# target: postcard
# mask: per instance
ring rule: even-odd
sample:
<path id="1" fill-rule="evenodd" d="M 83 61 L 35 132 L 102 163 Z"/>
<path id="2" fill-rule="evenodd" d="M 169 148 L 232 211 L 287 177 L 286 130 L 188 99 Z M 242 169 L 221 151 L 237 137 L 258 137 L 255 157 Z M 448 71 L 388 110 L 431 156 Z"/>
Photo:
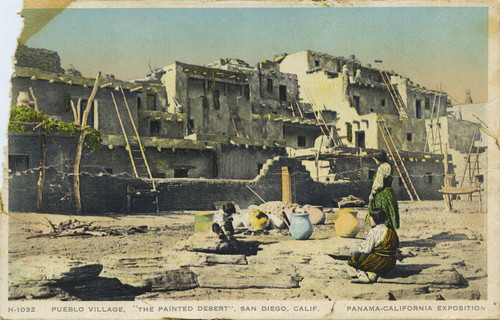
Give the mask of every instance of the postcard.
<path id="1" fill-rule="evenodd" d="M 383 1 L 147 1 L 28 0 L 3 4 L 1 140 L 4 145 L 0 261 L 0 317 L 7 319 L 498 319 L 499 315 L 499 151 L 498 3 L 491 1 L 437 3 L 422 1 L 407 3 Z"/>

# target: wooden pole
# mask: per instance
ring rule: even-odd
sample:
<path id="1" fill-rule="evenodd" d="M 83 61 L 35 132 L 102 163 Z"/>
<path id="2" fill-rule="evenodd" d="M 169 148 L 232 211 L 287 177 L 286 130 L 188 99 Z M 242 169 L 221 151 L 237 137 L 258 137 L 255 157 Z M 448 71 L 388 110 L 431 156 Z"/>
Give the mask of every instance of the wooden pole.
<path id="1" fill-rule="evenodd" d="M 80 165 L 83 147 L 84 142 L 86 134 L 85 126 L 92 103 L 97 93 L 98 88 L 101 77 L 101 72 L 99 72 L 94 84 L 94 86 L 90 96 L 85 110 L 83 116 L 81 124 L 81 130 L 77 144 L 77 148 L 75 156 L 75 160 L 73 174 L 75 200 L 76 214 L 81 216 L 83 213 L 82 203 L 80 189 Z"/>
<path id="2" fill-rule="evenodd" d="M 79 125 L 79 121 L 77 113 L 76 108 L 73 101 L 71 100 L 70 99 L 70 103 L 74 117 L 74 123 L 77 125 Z"/>
<path id="3" fill-rule="evenodd" d="M 37 185 L 37 201 L 36 205 L 37 209 L 37 213 L 42 211 L 43 201 L 43 191 L 44 183 L 46 172 L 46 138 L 44 133 L 43 132 L 40 136 L 40 146 L 41 150 L 40 161 L 40 166 L 39 177 Z"/>
<path id="4" fill-rule="evenodd" d="M 33 87 L 29 87 L 29 90 L 32 96 L 34 101 L 34 105 L 35 111 L 40 112 L 39 109 L 36 97 L 35 98 L 34 92 L 32 88 Z"/>
<path id="5" fill-rule="evenodd" d="M 260 199 L 258 200 L 260 200 L 264 203 L 266 202 L 263 198 L 258 195 L 250 186 L 246 185 L 247 188 L 255 195 Z"/>
<path id="6" fill-rule="evenodd" d="M 443 162 L 445 175 L 444 178 L 444 186 L 445 188 L 451 186 L 451 181 L 452 177 L 448 172 L 449 168 L 448 167 L 448 156 L 447 145 L 445 142 L 444 146 L 443 155 L 444 155 Z M 452 208 L 452 202 L 451 195 L 449 194 L 443 193 L 443 197 L 445 204 L 445 208 L 447 212 L 451 212 Z"/>
<path id="7" fill-rule="evenodd" d="M 111 92 L 111 94 L 114 104 L 115 108 L 119 121 L 122 131 L 126 144 L 127 151 L 128 151 L 131 162 L 136 178 L 138 178 L 139 177 L 137 169 L 135 165 L 135 161 L 134 161 L 129 142 L 119 111 L 117 105 L 113 92 Z"/>
<path id="8" fill-rule="evenodd" d="M 321 136 L 320 144 L 319 146 L 315 160 L 316 170 L 317 177 L 317 181 L 319 181 L 319 158 L 321 151 L 323 140 L 323 136 Z"/>
<path id="9" fill-rule="evenodd" d="M 125 104 L 128 113 L 138 142 L 142 157 L 144 161 L 147 171 L 149 178 L 152 182 L 153 190 L 156 191 L 156 185 L 154 180 L 153 179 L 151 171 L 147 161 L 143 146 L 137 129 L 134 122 L 133 117 L 130 110 L 123 88 L 120 85 L 120 88 Z"/>

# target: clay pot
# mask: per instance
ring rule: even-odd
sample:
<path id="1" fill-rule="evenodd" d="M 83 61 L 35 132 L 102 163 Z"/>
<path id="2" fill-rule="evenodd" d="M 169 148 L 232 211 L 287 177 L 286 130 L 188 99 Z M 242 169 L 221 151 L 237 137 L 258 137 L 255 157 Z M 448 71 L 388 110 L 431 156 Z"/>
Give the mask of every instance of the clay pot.
<path id="1" fill-rule="evenodd" d="M 309 214 L 309 219 L 311 223 L 311 224 L 315 225 L 322 224 L 325 222 L 325 214 L 321 208 L 322 207 L 314 206 L 309 206 L 307 207 L 307 211 Z"/>
<path id="2" fill-rule="evenodd" d="M 254 210 L 250 213 L 249 218 L 250 224 L 254 230 L 262 230 L 268 227 L 270 221 L 267 215 L 261 210 Z"/>
<path id="3" fill-rule="evenodd" d="M 195 220 L 194 231 L 197 232 L 203 232 L 211 230 L 211 222 L 214 215 L 214 213 L 210 212 L 197 212 L 199 213 L 195 213 Z"/>
<path id="4" fill-rule="evenodd" d="M 309 219 L 309 213 L 291 213 L 291 219 L 289 231 L 292 237 L 297 240 L 306 240 L 312 235 L 313 231 L 313 227 Z"/>
<path id="5" fill-rule="evenodd" d="M 346 209 L 340 209 L 338 217 L 335 223 L 335 230 L 340 236 L 345 237 L 355 237 L 359 230 L 358 220 L 356 219 L 357 211 Z"/>

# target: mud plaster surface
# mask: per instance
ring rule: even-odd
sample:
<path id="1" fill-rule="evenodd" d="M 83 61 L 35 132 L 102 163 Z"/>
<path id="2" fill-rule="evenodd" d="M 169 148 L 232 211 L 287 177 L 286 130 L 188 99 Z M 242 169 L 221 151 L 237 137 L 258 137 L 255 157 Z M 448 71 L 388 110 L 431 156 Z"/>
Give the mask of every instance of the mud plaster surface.
<path id="1" fill-rule="evenodd" d="M 439 300 L 472 299 L 487 299 L 486 214 L 478 212 L 478 203 L 455 203 L 458 212 L 448 213 L 443 212 L 443 202 L 400 203 L 401 227 L 398 231 L 403 260 L 398 262 L 394 271 L 379 279 L 379 283 L 368 285 L 351 283 L 344 269 L 346 261 L 334 259 L 333 255 L 347 255 L 361 240 L 368 230 L 364 230 L 355 238 L 341 238 L 334 232 L 335 212 L 328 213 L 325 225 L 316 226 L 310 240 L 296 241 L 285 233 L 273 232 L 267 235 L 239 235 L 239 240 L 259 242 L 259 250 L 256 255 L 246 257 L 246 262 L 239 258 L 219 264 L 206 264 L 209 259 L 198 253 L 188 252 L 182 248 L 196 245 L 205 235 L 193 233 L 194 212 L 167 213 L 158 215 L 100 216 L 75 217 L 62 215 L 11 213 L 9 232 L 9 259 L 10 273 L 24 259 L 36 261 L 42 257 L 46 266 L 66 258 L 86 264 L 102 263 L 103 269 L 99 277 L 119 280 L 123 285 L 139 287 L 143 281 L 162 275 L 167 271 L 184 270 L 194 273 L 198 283 L 194 289 L 191 283 L 181 283 L 166 290 L 132 293 L 131 298 L 146 300 L 150 299 L 163 300 L 177 299 L 198 300 L 239 299 L 278 299 L 283 300 L 306 299 L 380 299 L 384 300 L 421 299 Z M 93 221 L 94 225 L 122 228 L 148 226 L 148 232 L 118 236 L 45 238 L 25 239 L 31 234 L 24 230 L 27 226 L 42 222 L 46 217 L 55 224 L 70 219 Z M 48 295 L 41 294 L 39 298 L 61 300 L 78 300 L 82 298 L 60 290 Z M 36 293 L 20 299 L 36 299 Z M 366 211 L 360 210 L 357 218 L 362 218 Z"/>

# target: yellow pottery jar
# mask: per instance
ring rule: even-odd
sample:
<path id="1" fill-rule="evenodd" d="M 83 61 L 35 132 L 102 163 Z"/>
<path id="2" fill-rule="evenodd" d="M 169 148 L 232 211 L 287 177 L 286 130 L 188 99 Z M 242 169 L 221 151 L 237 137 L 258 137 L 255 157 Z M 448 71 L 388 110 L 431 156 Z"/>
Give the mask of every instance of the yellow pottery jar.
<path id="1" fill-rule="evenodd" d="M 252 210 L 249 216 L 249 222 L 253 229 L 257 230 L 261 230 L 267 228 L 270 222 L 270 221 L 267 215 L 261 210 Z"/>
<path id="2" fill-rule="evenodd" d="M 210 230 L 211 230 L 211 222 L 214 215 L 214 213 L 212 212 L 199 212 L 195 213 L 195 220 L 194 231 L 197 232 L 204 232 Z"/>
<path id="3" fill-rule="evenodd" d="M 356 219 L 357 212 L 349 209 L 340 209 L 338 217 L 335 223 L 335 229 L 336 233 L 343 237 L 355 237 L 359 230 L 358 220 Z"/>

